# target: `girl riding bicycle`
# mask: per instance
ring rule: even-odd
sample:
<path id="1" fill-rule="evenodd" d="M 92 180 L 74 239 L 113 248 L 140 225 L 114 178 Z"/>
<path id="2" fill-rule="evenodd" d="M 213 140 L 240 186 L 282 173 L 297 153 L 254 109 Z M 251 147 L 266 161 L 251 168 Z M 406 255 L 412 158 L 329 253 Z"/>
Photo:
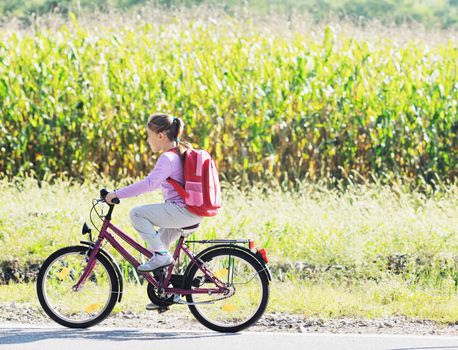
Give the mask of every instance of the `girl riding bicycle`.
<path id="1" fill-rule="evenodd" d="M 42 264 L 37 280 L 37 295 L 43 310 L 56 322 L 67 327 L 82 328 L 93 326 L 107 317 L 123 296 L 123 276 L 117 263 L 103 247 L 108 243 L 127 261 L 139 270 L 147 282 L 147 295 L 152 302 L 146 306 L 147 310 L 167 311 L 171 305 L 186 305 L 197 320 L 210 329 L 223 332 L 236 332 L 248 327 L 258 320 L 266 309 L 269 297 L 269 285 L 271 278 L 265 249 L 256 249 L 253 240 L 239 239 L 187 240 L 187 236 L 196 229 L 204 216 L 215 216 L 221 205 L 220 189 L 216 166 L 207 151 L 188 149 L 191 145 L 178 141 L 185 125 L 181 119 L 162 114 L 157 114 L 150 117 L 147 124 L 148 142 L 153 152 L 161 153 L 153 170 L 145 179 L 110 193 L 104 189 L 100 190 L 100 198 L 93 199 L 92 208 L 103 223 L 100 228 L 93 224 L 99 233 L 94 240 L 86 223 L 82 227 L 82 235 L 89 235 L 89 241 L 80 241 L 81 245 L 74 245 L 61 248 L 50 255 Z M 111 223 L 114 204 L 118 204 L 120 199 L 138 195 L 161 188 L 166 203 L 145 205 L 132 209 L 130 215 L 133 226 L 148 243 L 147 249 L 138 243 L 119 228 Z M 179 260 L 181 252 L 190 259 L 183 273 L 174 273 L 174 259 Z M 116 236 L 143 256 L 152 257 L 143 265 L 114 237 Z M 187 242 L 210 245 L 196 254 L 188 248 Z M 106 216 L 97 212 L 96 207 L 98 203 L 108 203 L 110 208 Z M 173 256 L 168 251 L 170 243 L 179 237 Z"/>
<path id="2" fill-rule="evenodd" d="M 152 259 L 139 266 L 137 270 L 141 272 L 146 272 L 171 265 L 174 261 L 172 256 L 168 251 L 170 244 L 180 236 L 181 228 L 198 224 L 202 221 L 202 217 L 191 212 L 187 209 L 183 200 L 172 185 L 166 179 L 170 177 L 182 184 L 184 184 L 182 155 L 186 150 L 193 147 L 187 142 L 183 142 L 179 138 L 183 132 L 184 124 L 182 119 L 163 114 L 154 114 L 149 119 L 147 125 L 147 141 L 152 151 L 160 154 L 155 166 L 146 178 L 135 183 L 109 193 L 106 197 L 106 201 L 111 205 L 114 198 L 122 199 L 161 189 L 165 203 L 149 204 L 133 208 L 130 212 L 130 218 L 133 226 L 147 243 L 148 249 L 153 252 Z M 160 227 L 156 231 L 155 226 Z"/>

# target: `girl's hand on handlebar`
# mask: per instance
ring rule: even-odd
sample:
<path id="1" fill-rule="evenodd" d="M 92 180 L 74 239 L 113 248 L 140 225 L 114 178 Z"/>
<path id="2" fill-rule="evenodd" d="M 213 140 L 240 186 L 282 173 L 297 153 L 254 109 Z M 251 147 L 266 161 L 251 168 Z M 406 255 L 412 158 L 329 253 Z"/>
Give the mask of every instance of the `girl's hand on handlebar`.
<path id="1" fill-rule="evenodd" d="M 105 200 L 106 202 L 111 205 L 116 204 L 111 201 L 116 198 L 117 198 L 116 194 L 114 193 L 116 192 L 110 192 L 106 195 Z"/>

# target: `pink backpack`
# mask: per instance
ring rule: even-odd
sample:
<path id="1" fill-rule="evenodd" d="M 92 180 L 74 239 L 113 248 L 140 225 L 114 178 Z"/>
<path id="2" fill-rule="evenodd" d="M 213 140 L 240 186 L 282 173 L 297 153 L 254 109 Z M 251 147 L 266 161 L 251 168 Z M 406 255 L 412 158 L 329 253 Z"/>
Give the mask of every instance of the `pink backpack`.
<path id="1" fill-rule="evenodd" d="M 221 206 L 221 193 L 218 173 L 215 162 L 207 151 L 201 150 L 187 149 L 183 155 L 184 161 L 184 179 L 185 183 L 184 188 L 175 180 L 169 177 L 167 180 L 175 189 L 183 199 L 188 210 L 199 216 L 212 216 L 216 215 L 218 210 Z"/>

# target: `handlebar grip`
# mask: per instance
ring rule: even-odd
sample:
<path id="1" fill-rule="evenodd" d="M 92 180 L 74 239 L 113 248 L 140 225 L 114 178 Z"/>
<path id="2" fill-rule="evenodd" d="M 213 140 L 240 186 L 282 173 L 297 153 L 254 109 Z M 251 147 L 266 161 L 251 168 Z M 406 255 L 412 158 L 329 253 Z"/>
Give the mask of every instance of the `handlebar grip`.
<path id="1" fill-rule="evenodd" d="M 105 200 L 106 195 L 109 193 L 106 189 L 101 189 L 100 191 L 100 195 L 101 199 Z"/>
<path id="2" fill-rule="evenodd" d="M 101 189 L 103 190 L 100 190 L 100 193 L 101 199 L 105 200 L 106 195 L 110 192 L 109 191 L 105 189 Z M 118 204 L 120 203 L 120 199 L 118 198 L 113 198 L 111 203 Z"/>

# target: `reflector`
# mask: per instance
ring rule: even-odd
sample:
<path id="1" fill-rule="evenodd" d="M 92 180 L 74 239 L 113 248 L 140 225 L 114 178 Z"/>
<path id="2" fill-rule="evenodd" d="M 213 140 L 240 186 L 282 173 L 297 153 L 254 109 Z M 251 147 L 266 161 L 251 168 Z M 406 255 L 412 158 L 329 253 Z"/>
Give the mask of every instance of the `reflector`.
<path id="1" fill-rule="evenodd" d="M 232 312 L 236 310 L 238 308 L 233 304 L 226 304 L 221 306 L 221 310 L 227 312 Z"/>
<path id="2" fill-rule="evenodd" d="M 266 263 L 268 263 L 269 260 L 268 259 L 266 250 L 263 247 L 261 250 L 260 248 L 257 252 Z"/>
<path id="3" fill-rule="evenodd" d="M 98 305 L 96 304 L 92 304 L 90 305 L 85 308 L 85 312 L 87 313 L 91 313 L 95 311 L 96 309 L 97 311 Z"/>
<path id="4" fill-rule="evenodd" d="M 59 272 L 58 277 L 60 280 L 64 280 L 69 274 L 70 273 L 70 269 L 65 267 L 66 268 L 64 268 Z"/>

